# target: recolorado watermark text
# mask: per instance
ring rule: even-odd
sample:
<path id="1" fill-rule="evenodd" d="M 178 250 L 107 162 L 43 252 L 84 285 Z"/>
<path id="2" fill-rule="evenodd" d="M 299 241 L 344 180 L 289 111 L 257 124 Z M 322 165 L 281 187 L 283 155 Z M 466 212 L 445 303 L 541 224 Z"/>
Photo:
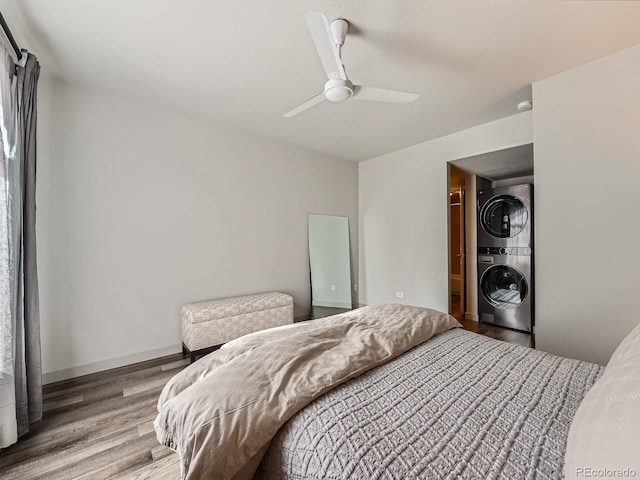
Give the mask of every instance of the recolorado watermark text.
<path id="1" fill-rule="evenodd" d="M 576 476 L 579 478 L 633 478 L 637 476 L 637 472 L 633 469 L 627 468 L 605 468 L 583 467 L 576 467 Z"/>

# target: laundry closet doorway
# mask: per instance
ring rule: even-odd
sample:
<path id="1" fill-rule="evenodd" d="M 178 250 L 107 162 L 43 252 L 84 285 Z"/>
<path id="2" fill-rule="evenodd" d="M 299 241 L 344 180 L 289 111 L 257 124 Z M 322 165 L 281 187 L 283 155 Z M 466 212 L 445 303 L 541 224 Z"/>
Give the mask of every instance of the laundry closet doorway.
<path id="1" fill-rule="evenodd" d="M 534 180 L 533 144 L 529 143 L 511 148 L 455 160 L 448 162 L 447 175 L 447 184 L 448 200 L 447 207 L 448 229 L 449 299 L 449 313 L 459 319 L 479 321 L 478 248 L 478 192 L 484 189 L 520 184 L 533 184 Z"/>

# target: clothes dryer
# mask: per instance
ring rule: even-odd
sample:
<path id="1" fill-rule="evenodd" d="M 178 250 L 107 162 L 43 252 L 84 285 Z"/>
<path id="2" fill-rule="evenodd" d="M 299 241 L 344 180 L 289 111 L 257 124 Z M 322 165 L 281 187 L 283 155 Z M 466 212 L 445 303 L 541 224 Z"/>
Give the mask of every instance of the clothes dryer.
<path id="1" fill-rule="evenodd" d="M 481 190 L 478 193 L 478 247 L 527 247 L 532 248 L 533 234 L 532 228 L 533 220 L 532 202 L 533 198 L 533 185 L 529 184 L 518 185 Z"/>
<path id="2" fill-rule="evenodd" d="M 528 332 L 532 332 L 533 322 L 533 275 L 531 251 L 530 247 L 478 247 L 478 278 L 479 316 L 481 322 L 493 324 Z"/>

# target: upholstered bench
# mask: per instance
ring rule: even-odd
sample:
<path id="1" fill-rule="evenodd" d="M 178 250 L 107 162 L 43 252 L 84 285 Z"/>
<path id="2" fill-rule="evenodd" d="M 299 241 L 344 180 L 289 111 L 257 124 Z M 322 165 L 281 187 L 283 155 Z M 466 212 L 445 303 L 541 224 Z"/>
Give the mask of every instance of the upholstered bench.
<path id="1" fill-rule="evenodd" d="M 238 337 L 261 330 L 282 325 L 293 323 L 293 297 L 287 294 L 276 292 L 257 294 L 195 303 L 182 306 L 182 334 L 183 356 L 190 354 L 191 362 L 195 361 L 196 356 L 207 353 L 216 349 L 223 344 Z"/>

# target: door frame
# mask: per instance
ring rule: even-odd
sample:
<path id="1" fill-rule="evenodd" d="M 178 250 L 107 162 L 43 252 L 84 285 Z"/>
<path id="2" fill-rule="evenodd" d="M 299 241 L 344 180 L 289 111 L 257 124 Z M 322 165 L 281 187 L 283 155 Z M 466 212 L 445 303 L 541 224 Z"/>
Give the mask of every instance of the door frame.
<path id="1" fill-rule="evenodd" d="M 455 166 L 448 162 L 447 167 L 447 244 L 448 266 L 448 299 L 449 313 L 453 313 L 453 303 L 452 278 L 453 262 L 458 262 L 460 266 L 460 309 L 463 318 L 466 318 L 467 285 L 466 252 L 467 247 L 466 240 L 466 216 L 467 186 L 465 180 L 459 185 L 453 185 L 458 190 L 452 190 L 452 170 Z M 451 215 L 452 213 L 451 194 L 455 191 L 459 192 L 460 205 L 459 212 L 460 217 L 459 220 L 460 227 L 459 232 L 460 237 L 459 242 L 459 252 L 452 252 L 452 236 Z"/>

